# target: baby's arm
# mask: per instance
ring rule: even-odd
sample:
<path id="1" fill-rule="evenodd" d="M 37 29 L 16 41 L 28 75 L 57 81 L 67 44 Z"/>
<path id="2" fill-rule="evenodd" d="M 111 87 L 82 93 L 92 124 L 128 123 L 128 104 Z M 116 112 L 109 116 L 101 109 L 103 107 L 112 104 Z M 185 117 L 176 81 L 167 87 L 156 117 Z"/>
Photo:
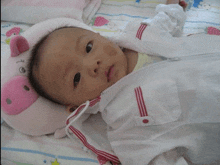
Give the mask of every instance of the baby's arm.
<path id="1" fill-rule="evenodd" d="M 180 43 L 176 43 L 176 37 L 182 36 L 182 30 L 185 23 L 186 17 L 185 13 L 180 5 L 176 4 L 172 4 L 168 5 L 161 4 L 156 7 L 156 11 L 157 15 L 151 19 L 146 19 L 142 21 L 134 21 L 129 22 L 123 32 L 116 36 L 110 37 L 109 39 L 123 47 L 139 52 L 146 53 L 153 55 L 168 57 L 173 56 L 172 53 L 177 51 Z"/>
<path id="2" fill-rule="evenodd" d="M 155 33 L 160 34 L 169 33 L 173 36 L 180 36 L 182 31 L 182 29 L 185 23 L 186 17 L 185 13 L 180 5 L 176 4 L 165 5 L 161 4 L 156 7 L 156 12 L 158 13 L 155 17 L 151 19 L 147 19 L 143 21 L 142 20 L 142 24 L 146 24 L 150 26 L 149 27 L 148 30 L 152 29 L 158 31 Z"/>
<path id="3" fill-rule="evenodd" d="M 150 19 L 146 19 L 141 22 L 139 21 L 132 21 L 128 23 L 123 33 L 123 35 L 119 36 L 119 37 L 123 36 L 123 38 L 119 38 L 119 43 L 121 39 L 125 40 L 129 40 L 131 38 L 137 38 L 137 34 L 141 34 L 139 33 L 142 32 L 141 35 L 143 36 L 139 37 L 143 41 L 154 41 L 161 40 L 161 37 L 165 36 L 166 37 L 172 37 L 172 36 L 176 37 L 181 35 L 182 34 L 182 30 L 185 23 L 186 17 L 186 15 L 181 6 L 177 4 L 168 4 L 170 5 L 159 4 L 156 8 L 156 13 L 157 13 L 154 17 Z M 131 43 L 132 45 L 135 43 Z M 126 39 L 124 38 L 127 37 Z"/>

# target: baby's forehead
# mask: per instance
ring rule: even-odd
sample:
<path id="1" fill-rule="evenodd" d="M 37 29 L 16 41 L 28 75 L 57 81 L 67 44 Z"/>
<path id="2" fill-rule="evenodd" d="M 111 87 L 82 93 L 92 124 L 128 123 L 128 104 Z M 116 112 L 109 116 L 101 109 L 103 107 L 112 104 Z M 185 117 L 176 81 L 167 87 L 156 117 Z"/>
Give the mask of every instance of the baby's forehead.
<path id="1" fill-rule="evenodd" d="M 72 41 L 78 42 L 78 39 L 82 37 L 88 37 L 90 38 L 97 37 L 97 33 L 96 33 L 92 31 L 86 30 L 81 28 L 73 27 L 64 27 L 66 28 L 61 28 L 56 30 L 49 34 L 44 45 L 48 46 L 51 45 L 54 47 L 55 46 L 61 46 L 61 45 L 65 46 L 65 44 L 67 44 Z"/>
<path id="2" fill-rule="evenodd" d="M 80 38 L 85 37 L 87 37 L 91 39 L 94 38 L 99 37 L 101 36 L 94 32 L 92 31 L 91 31 L 76 27 L 64 27 L 55 30 L 47 36 L 45 40 L 41 43 L 41 45 L 38 49 L 39 54 L 41 54 L 42 56 L 49 55 L 51 58 L 51 55 L 62 54 L 64 53 L 71 48 L 71 50 L 74 51 L 78 51 L 77 43 L 79 43 Z M 73 46 L 74 48 L 74 50 L 72 50 Z"/>
<path id="3" fill-rule="evenodd" d="M 63 45 L 64 46 L 70 42 L 74 41 L 77 42 L 78 38 L 81 38 L 83 36 L 94 37 L 95 33 L 91 31 L 80 28 L 71 27 L 67 27 L 65 28 L 61 28 L 56 30 L 49 34 L 47 38 L 44 43 L 45 47 L 46 46 L 52 45 L 53 47 L 55 46 L 59 46 Z"/>
<path id="4" fill-rule="evenodd" d="M 76 37 L 78 36 L 75 34 L 78 30 L 79 31 L 78 33 L 80 34 L 81 29 L 77 28 L 71 28 L 73 27 L 69 28 L 71 27 L 67 28 L 60 28 L 55 30 L 51 33 L 48 35 L 47 40 L 59 40 L 60 38 L 63 39 L 61 38 L 65 39 L 66 37 L 66 39 L 73 35 Z"/>
<path id="5" fill-rule="evenodd" d="M 55 30 L 51 33 L 50 32 L 49 37 L 73 37 L 73 36 L 78 37 L 82 35 L 95 35 L 96 33 L 91 31 L 76 27 L 62 27 L 64 28 L 60 28 Z"/>
<path id="6" fill-rule="evenodd" d="M 75 34 L 75 33 L 77 29 L 78 28 L 60 28 L 62 29 L 58 29 L 49 34 L 42 44 L 41 45 L 40 49 L 45 51 L 45 50 L 54 48 L 55 49 L 62 46 L 63 44 L 64 46 L 66 42 L 67 44 L 71 38 L 71 40 L 77 39 L 78 35 Z M 81 34 L 79 33 L 78 33 L 79 35 Z"/>

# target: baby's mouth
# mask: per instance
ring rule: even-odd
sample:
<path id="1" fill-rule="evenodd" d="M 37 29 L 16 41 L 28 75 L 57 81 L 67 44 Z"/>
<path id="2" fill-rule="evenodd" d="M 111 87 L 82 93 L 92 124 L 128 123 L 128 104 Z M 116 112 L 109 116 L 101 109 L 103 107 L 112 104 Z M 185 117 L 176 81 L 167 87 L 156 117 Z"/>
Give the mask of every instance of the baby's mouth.
<path id="1" fill-rule="evenodd" d="M 105 74 L 107 78 L 107 82 L 109 82 L 111 80 L 113 73 L 114 69 L 114 65 L 112 65 L 112 67 L 111 65 L 108 71 L 108 73 L 106 70 Z"/>

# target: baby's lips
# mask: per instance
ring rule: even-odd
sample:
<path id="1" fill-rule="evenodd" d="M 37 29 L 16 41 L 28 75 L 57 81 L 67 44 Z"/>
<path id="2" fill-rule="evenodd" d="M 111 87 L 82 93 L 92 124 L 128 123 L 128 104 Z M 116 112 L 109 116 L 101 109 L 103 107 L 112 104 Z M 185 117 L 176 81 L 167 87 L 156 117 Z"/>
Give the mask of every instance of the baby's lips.
<path id="1" fill-rule="evenodd" d="M 108 77 L 108 72 L 106 70 L 105 73 L 106 77 Z"/>
<path id="2" fill-rule="evenodd" d="M 109 74 L 109 78 L 110 80 L 113 74 L 114 68 L 114 66 L 111 66 L 110 69 L 109 73 L 110 72 Z"/>
<path id="3" fill-rule="evenodd" d="M 105 71 L 105 74 L 107 78 L 107 82 L 109 82 L 108 71 Z"/>
<path id="4" fill-rule="evenodd" d="M 109 82 L 112 76 L 114 69 L 114 65 L 110 66 L 110 67 L 108 71 L 105 71 L 105 74 L 107 78 L 108 83 Z"/>

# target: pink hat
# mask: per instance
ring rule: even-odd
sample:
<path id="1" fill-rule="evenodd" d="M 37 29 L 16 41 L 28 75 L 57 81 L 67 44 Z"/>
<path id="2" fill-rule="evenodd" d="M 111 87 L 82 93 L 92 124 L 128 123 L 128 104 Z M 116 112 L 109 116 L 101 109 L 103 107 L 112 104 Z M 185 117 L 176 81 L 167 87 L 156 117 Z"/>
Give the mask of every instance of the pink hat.
<path id="1" fill-rule="evenodd" d="M 4 121 L 13 128 L 25 134 L 36 136 L 38 136 L 46 134 L 55 133 L 55 137 L 61 137 L 66 135 L 64 130 L 66 118 L 68 117 L 69 113 L 65 111 L 66 107 L 59 105 L 48 100 L 38 95 L 32 87 L 29 82 L 28 77 L 28 73 L 27 69 L 29 60 L 31 56 L 31 52 L 34 46 L 39 40 L 53 31 L 58 28 L 65 27 L 77 27 L 92 31 L 93 31 L 90 27 L 83 23 L 73 19 L 67 18 L 58 18 L 54 19 L 50 19 L 43 22 L 37 24 L 33 26 L 27 30 L 20 36 L 18 35 L 13 37 L 10 42 L 10 48 L 7 52 L 11 54 L 7 61 L 6 68 L 4 69 L 8 73 L 4 73 L 5 77 L 1 80 L 2 84 L 1 89 L 1 114 Z"/>

